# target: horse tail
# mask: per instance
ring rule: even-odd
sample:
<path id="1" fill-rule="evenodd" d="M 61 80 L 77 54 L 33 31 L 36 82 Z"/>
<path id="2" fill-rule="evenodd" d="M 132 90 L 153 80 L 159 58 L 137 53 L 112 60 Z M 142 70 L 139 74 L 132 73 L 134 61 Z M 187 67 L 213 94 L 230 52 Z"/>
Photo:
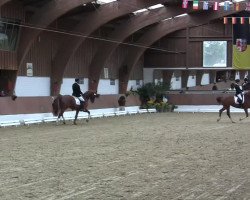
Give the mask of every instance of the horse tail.
<path id="1" fill-rule="evenodd" d="M 55 99 L 52 97 L 53 102 L 52 103 L 52 112 L 54 116 L 58 116 L 61 105 L 61 103 L 62 95 L 59 94 Z"/>
<path id="2" fill-rule="evenodd" d="M 222 97 L 217 97 L 216 99 L 219 104 L 223 103 L 222 102 Z"/>

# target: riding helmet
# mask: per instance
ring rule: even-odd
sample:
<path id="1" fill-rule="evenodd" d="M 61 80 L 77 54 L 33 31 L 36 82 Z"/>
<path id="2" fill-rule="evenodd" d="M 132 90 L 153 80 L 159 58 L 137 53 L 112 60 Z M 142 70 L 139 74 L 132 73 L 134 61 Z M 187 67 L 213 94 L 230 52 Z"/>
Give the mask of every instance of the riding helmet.
<path id="1" fill-rule="evenodd" d="M 240 79 L 236 79 L 235 82 L 238 83 L 240 82 Z"/>
<path id="2" fill-rule="evenodd" d="M 79 80 L 79 78 L 75 78 L 75 82 L 78 82 Z"/>

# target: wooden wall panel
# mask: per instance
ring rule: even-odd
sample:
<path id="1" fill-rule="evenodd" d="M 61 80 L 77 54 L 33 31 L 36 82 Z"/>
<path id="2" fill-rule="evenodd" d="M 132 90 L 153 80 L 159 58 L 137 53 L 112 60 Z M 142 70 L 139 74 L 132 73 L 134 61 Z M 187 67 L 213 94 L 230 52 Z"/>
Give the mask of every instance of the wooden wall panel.
<path id="1" fill-rule="evenodd" d="M 171 54 L 149 50 L 146 51 L 145 56 L 145 67 L 203 67 L 203 41 L 208 40 L 224 40 L 228 41 L 228 48 L 227 61 L 229 68 L 232 64 L 232 30 L 231 26 L 225 26 L 221 20 L 217 20 L 205 25 L 190 28 L 188 37 L 185 35 L 187 30 L 180 30 L 166 36 L 153 45 L 159 45 L 156 47 L 161 48 L 175 52 Z M 188 63 L 188 66 L 185 64 Z"/>
<path id="2" fill-rule="evenodd" d="M 201 42 L 190 42 L 189 45 L 189 49 L 193 51 L 189 53 L 189 66 L 187 67 L 202 67 L 203 65 L 203 43 Z"/>
<path id="3" fill-rule="evenodd" d="M 9 2 L 0 8 L 0 17 L 2 18 L 6 18 L 14 20 L 20 20 L 20 21 L 25 19 L 25 13 L 22 7 L 21 3 L 15 2 Z M 17 62 L 17 54 L 14 50 L 13 52 L 5 51 L 0 50 L 0 69 L 12 70 L 16 70 L 18 69 Z"/>
<path id="4" fill-rule="evenodd" d="M 100 45 L 100 41 L 96 40 L 87 39 L 78 49 L 74 55 L 70 58 L 69 62 L 66 67 L 65 74 L 64 72 L 64 77 L 76 77 L 76 76 L 88 78 L 88 67 L 90 64 L 90 63 L 98 48 L 98 45 Z"/>
<path id="5" fill-rule="evenodd" d="M 52 52 L 53 45 L 52 44 L 53 38 L 53 34 L 52 34 L 48 32 L 42 32 L 36 39 L 32 45 L 23 63 L 24 63 L 20 68 L 18 74 L 18 75 L 23 76 L 27 75 L 26 74 L 26 63 L 33 63 L 33 75 L 36 76 L 49 77 L 50 75 L 51 70 Z"/>
<path id="6" fill-rule="evenodd" d="M 22 6 L 21 2 L 16 1 L 12 1 L 8 3 L 3 5 L 0 9 L 0 15 L 2 18 L 17 19 L 24 21 L 25 19 L 25 12 Z"/>
<path id="7" fill-rule="evenodd" d="M 208 23 L 210 24 L 201 25 L 203 26 L 191 27 L 190 30 L 190 37 L 199 37 L 203 36 L 212 37 L 225 36 L 225 30 L 224 32 L 225 27 L 222 21 L 221 20 L 217 21 L 219 20 Z"/>
<path id="8" fill-rule="evenodd" d="M 130 79 L 133 80 L 143 80 L 143 72 L 144 60 L 144 56 L 142 56 L 139 60 L 136 65 L 137 66 L 133 68 L 130 75 Z"/>
<path id="9" fill-rule="evenodd" d="M 17 57 L 16 52 L 10 52 L 4 51 L 0 51 L 0 69 L 11 70 L 15 70 L 19 69 L 17 67 Z"/>

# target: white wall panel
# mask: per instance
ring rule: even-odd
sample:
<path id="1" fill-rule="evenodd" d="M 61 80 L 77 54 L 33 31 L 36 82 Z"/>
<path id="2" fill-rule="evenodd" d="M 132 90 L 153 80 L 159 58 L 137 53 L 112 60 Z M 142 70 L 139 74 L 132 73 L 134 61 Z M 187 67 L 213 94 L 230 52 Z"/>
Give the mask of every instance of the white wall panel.
<path id="1" fill-rule="evenodd" d="M 138 85 L 136 85 L 136 80 L 129 80 L 127 88 L 127 92 L 128 91 L 131 89 L 132 86 L 133 90 L 136 90 L 137 88 L 142 86 L 143 85 L 143 81 L 141 80 L 140 79 L 140 84 Z"/>
<path id="2" fill-rule="evenodd" d="M 209 84 L 209 75 L 210 74 L 207 73 L 203 74 L 201 82 L 202 85 L 206 85 Z"/>
<path id="3" fill-rule="evenodd" d="M 191 87 L 196 86 L 196 76 L 192 76 L 192 75 L 188 77 L 187 87 Z"/>
<path id="4" fill-rule="evenodd" d="M 18 76 L 16 82 L 15 88 L 15 92 L 17 96 L 50 96 L 50 78 L 48 77 L 34 77 Z"/>
<path id="5" fill-rule="evenodd" d="M 99 81 L 98 88 L 97 92 L 100 94 L 118 94 L 119 90 L 118 80 L 115 80 L 115 85 L 110 85 L 110 79 L 100 79 Z"/>
<path id="6" fill-rule="evenodd" d="M 61 86 L 60 94 L 65 95 L 72 95 L 72 85 L 75 81 L 75 79 L 73 78 L 63 78 L 63 82 Z M 88 79 L 84 79 L 84 84 L 80 84 L 81 91 L 83 92 L 83 93 L 87 91 L 89 86 L 88 85 Z"/>

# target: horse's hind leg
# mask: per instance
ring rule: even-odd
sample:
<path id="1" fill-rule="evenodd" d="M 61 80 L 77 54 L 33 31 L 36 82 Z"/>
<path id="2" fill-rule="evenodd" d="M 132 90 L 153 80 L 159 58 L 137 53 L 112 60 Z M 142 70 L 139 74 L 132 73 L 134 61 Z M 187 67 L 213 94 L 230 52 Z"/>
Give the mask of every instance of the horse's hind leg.
<path id="1" fill-rule="evenodd" d="M 75 118 L 73 123 L 75 124 L 73 125 L 77 125 L 76 122 L 78 116 L 79 110 L 76 110 Z"/>
<path id="2" fill-rule="evenodd" d="M 240 118 L 240 121 L 247 118 L 248 116 L 248 110 L 249 109 L 245 108 L 244 109 L 246 116 L 244 118 Z"/>
<path id="3" fill-rule="evenodd" d="M 219 110 L 219 119 L 218 117 L 217 122 L 219 122 L 221 118 L 222 112 L 227 109 L 223 107 L 223 108 Z"/>

